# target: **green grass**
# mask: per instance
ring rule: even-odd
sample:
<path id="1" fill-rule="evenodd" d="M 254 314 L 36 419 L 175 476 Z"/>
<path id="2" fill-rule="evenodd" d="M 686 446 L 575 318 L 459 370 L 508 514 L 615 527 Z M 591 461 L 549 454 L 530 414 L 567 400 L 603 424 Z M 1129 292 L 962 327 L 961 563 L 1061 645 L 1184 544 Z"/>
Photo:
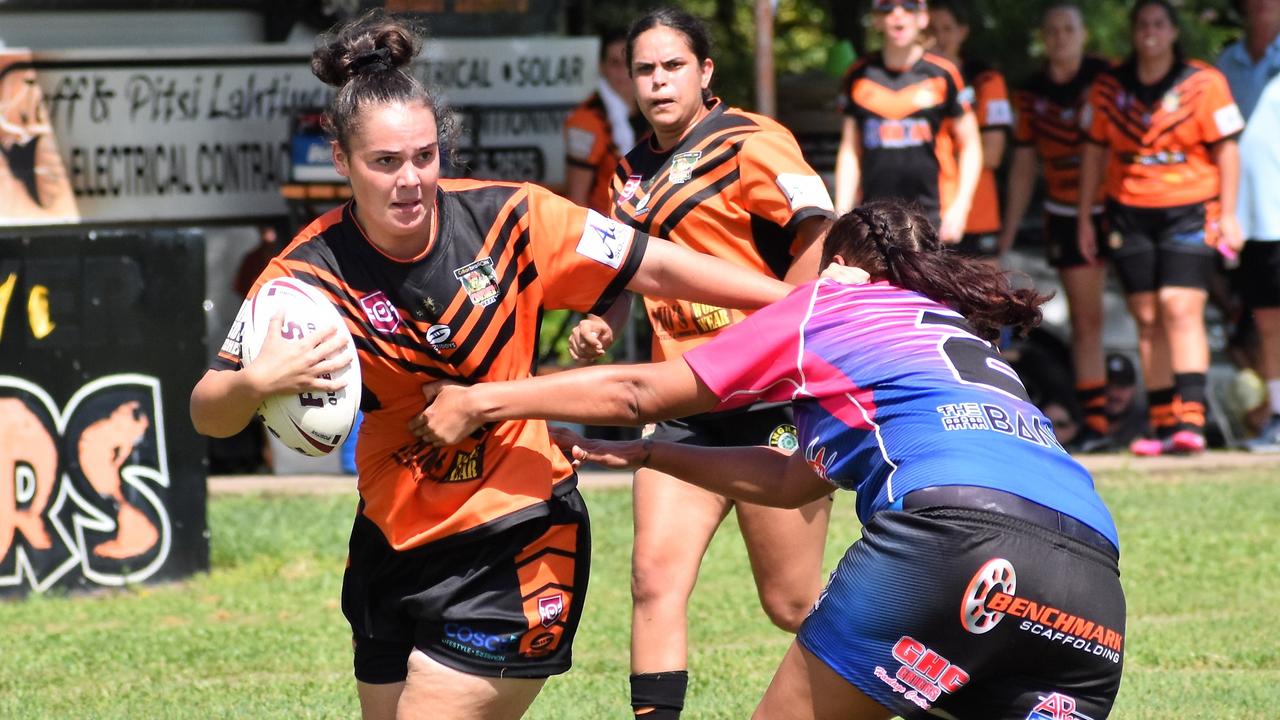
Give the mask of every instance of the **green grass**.
<path id="1" fill-rule="evenodd" d="M 353 498 L 329 497 L 218 497 L 210 503 L 214 571 L 183 582 L 85 597 L 38 597 L 0 604 L 0 718 L 272 718 L 357 717 L 358 711 L 351 680 L 349 639 L 337 602 Z M 1114 718 L 1273 718 L 1280 714 L 1280 524 L 1280 485 L 1271 469 L 1188 475 L 1106 474 L 1098 481 L 1121 529 L 1124 551 L 1122 570 L 1129 603 L 1126 671 Z M 691 692 L 685 718 L 747 718 L 790 639 L 771 627 L 758 607 L 743 546 L 730 519 L 710 549 L 691 608 Z M 628 575 L 631 501 L 627 490 L 596 490 L 587 494 L 593 517 L 596 553 L 587 611 L 577 639 L 575 670 L 550 681 L 528 716 L 534 719 L 627 717 Z M 830 568 L 856 533 L 851 494 L 839 496 L 826 560 Z"/>

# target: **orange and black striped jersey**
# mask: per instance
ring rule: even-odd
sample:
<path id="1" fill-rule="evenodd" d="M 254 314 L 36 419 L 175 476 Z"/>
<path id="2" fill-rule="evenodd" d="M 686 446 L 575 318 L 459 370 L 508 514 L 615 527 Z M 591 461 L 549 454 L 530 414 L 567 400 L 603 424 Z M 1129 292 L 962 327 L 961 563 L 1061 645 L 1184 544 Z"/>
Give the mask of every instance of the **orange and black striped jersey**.
<path id="1" fill-rule="evenodd" d="M 1133 61 L 1101 74 L 1094 83 L 1081 120 L 1091 142 L 1111 147 L 1105 182 L 1107 196 L 1124 205 L 1136 207 L 1170 207 L 1193 204 L 1217 198 L 1221 177 L 1212 155 L 1212 144 L 1238 136 L 1245 124 L 1221 72 L 1204 63 L 1192 60 L 1176 62 L 1167 76 L 1153 86 L 1140 84 Z"/>
<path id="2" fill-rule="evenodd" d="M 1007 85 L 1004 77 L 1000 72 L 980 61 L 970 59 L 961 65 L 962 78 L 973 93 L 973 106 L 980 132 L 998 131 L 1007 132 L 1012 129 L 1013 117 Z M 1002 223 L 995 170 L 984 165 L 974 193 L 965 229 L 965 233 L 982 234 L 999 232 Z M 939 154 L 943 168 L 943 210 L 954 196 L 959 180 L 959 166 L 952 132 L 945 132 L 939 140 Z"/>
<path id="3" fill-rule="evenodd" d="M 777 278 L 783 277 L 798 250 L 796 236 L 799 224 L 810 217 L 834 217 L 830 196 L 820 176 L 807 164 L 794 137 L 783 126 L 768 118 L 726 106 L 718 100 L 711 100 L 708 113 L 671 150 L 656 150 L 651 136 L 643 140 L 622 159 L 614 179 L 614 217 L 636 229 Z M 668 298 L 646 297 L 645 302 L 654 332 L 654 359 L 671 359 L 712 338 L 720 330 L 746 317 L 741 311 Z"/>
<path id="4" fill-rule="evenodd" d="M 937 214 L 941 206 L 941 168 L 938 139 L 949 123 L 969 112 L 972 95 L 955 66 L 942 57 L 927 53 L 910 68 L 898 72 L 885 67 L 882 55 L 878 53 L 855 63 L 846 74 L 839 99 L 843 112 L 855 121 L 859 140 L 857 149 L 861 174 L 860 184 L 863 201 L 887 198 L 915 201 L 931 214 Z"/>
<path id="5" fill-rule="evenodd" d="M 524 378 L 533 374 L 542 311 L 557 308 L 601 312 L 614 301 L 638 268 L 648 240 L 644 234 L 533 185 L 442 179 L 436 192 L 436 236 L 421 256 L 403 261 L 386 256 L 363 233 L 351 202 L 324 215 L 302 231 L 259 277 L 250 296 L 268 279 L 291 275 L 319 288 L 332 299 L 355 339 L 362 376 L 362 421 L 357 446 L 358 485 L 365 515 L 379 527 L 393 547 L 405 550 L 481 526 L 497 527 L 514 513 L 543 511 L 555 485 L 575 477 L 569 463 L 551 443 L 543 421 L 512 421 L 493 424 L 457 446 L 437 449 L 411 435 L 407 422 L 423 409 L 422 384 L 443 378 L 469 383 Z M 240 365 L 238 341 L 244 310 L 212 366 L 232 370 Z"/>
<path id="6" fill-rule="evenodd" d="M 1081 127 L 1081 115 L 1090 87 L 1098 75 L 1110 69 L 1112 63 L 1100 57 L 1085 56 L 1074 77 L 1065 83 L 1053 82 L 1045 69 L 1036 72 L 1013 95 L 1017 121 L 1014 133 L 1014 144 L 1021 146 L 1033 146 L 1039 158 L 1047 188 L 1046 208 L 1059 215 L 1075 215 L 1079 194 L 1081 155 L 1085 134 Z M 1106 191 L 1100 188 L 1098 200 L 1103 200 Z"/>
<path id="7" fill-rule="evenodd" d="M 599 92 L 595 92 L 588 99 L 573 110 L 567 118 L 565 126 L 566 159 L 570 164 L 590 170 L 594 173 L 587 206 L 601 213 L 608 214 L 611 182 L 622 152 L 613 141 L 612 128 Z"/>

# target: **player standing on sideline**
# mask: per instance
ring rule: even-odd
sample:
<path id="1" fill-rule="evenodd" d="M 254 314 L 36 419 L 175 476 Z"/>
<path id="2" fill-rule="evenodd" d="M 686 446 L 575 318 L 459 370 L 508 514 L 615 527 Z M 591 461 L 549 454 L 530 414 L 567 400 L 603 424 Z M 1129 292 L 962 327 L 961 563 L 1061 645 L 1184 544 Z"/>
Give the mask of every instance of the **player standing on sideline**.
<path id="1" fill-rule="evenodd" d="M 1246 119 L 1246 128 L 1241 139 L 1241 174 L 1238 211 L 1243 235 L 1247 240 L 1242 251 L 1235 281 L 1248 309 L 1252 311 L 1260 342 L 1261 370 L 1267 385 L 1271 416 L 1257 437 L 1244 443 L 1249 450 L 1260 452 L 1280 452 L 1280 144 L 1280 83 L 1273 79 L 1280 75 L 1280 0 L 1243 0 L 1246 37 L 1224 50 L 1217 63 Z"/>
<path id="2" fill-rule="evenodd" d="M 610 187 L 618 162 L 635 144 L 639 127 L 644 126 L 636 108 L 633 89 L 626 64 L 626 34 L 619 31 L 607 33 L 601 37 L 598 88 L 590 97 L 571 112 L 565 126 L 566 160 L 566 182 L 565 197 L 578 204 L 606 215 L 610 214 Z"/>
<path id="3" fill-rule="evenodd" d="M 352 628 L 355 673 L 363 717 L 517 718 L 523 714 L 549 676 L 567 670 L 586 589 L 590 552 L 588 519 L 570 463 L 550 442 L 545 422 L 497 422 L 449 447 L 434 447 L 414 437 L 408 425 L 424 408 L 423 383 L 441 377 L 473 382 L 528 377 L 536 355 L 538 319 L 544 309 L 607 307 L 624 287 L 639 292 L 667 292 L 716 304 L 759 307 L 789 291 L 787 284 L 659 241 L 530 184 L 439 179 L 439 154 L 454 141 L 447 113 L 405 68 L 420 53 L 422 37 L 405 21 L 374 11 L 320 37 L 312 59 L 313 73 L 338 89 L 323 117 L 337 169 L 351 183 L 354 200 L 314 220 L 263 271 L 252 292 L 269 279 L 291 275 L 317 288 L 333 301 L 356 339 L 358 358 L 333 358 L 343 346 L 331 330 L 299 341 L 281 338 L 281 318 L 273 319 L 259 357 L 241 369 L 240 350 L 245 308 L 215 361 L 191 394 L 191 415 L 198 432 L 219 437 L 242 429 L 264 398 L 275 393 L 337 390 L 327 374 L 354 360 L 361 364 L 363 418 L 357 452 L 359 502 L 343 584 L 343 610 Z"/>
<path id="4" fill-rule="evenodd" d="M 1003 159 L 1013 118 L 1006 81 L 1000 72 L 981 60 L 961 57 L 961 50 L 970 33 L 968 13 L 962 4 L 953 0 L 932 0 L 929 9 L 929 31 L 935 40 L 933 51 L 959 68 L 965 84 L 973 91 L 973 106 L 980 132 L 983 166 L 974 194 L 962 239 L 955 247 L 957 251 L 974 257 L 985 258 L 998 265 L 1000 257 L 1008 248 L 999 244 L 1001 221 L 996 173 Z M 944 169 L 944 196 L 952 194 L 958 179 L 956 161 L 950 134 L 944 133 L 939 144 L 941 161 Z"/>
<path id="5" fill-rule="evenodd" d="M 1047 196 L 1044 202 L 1045 243 L 1048 263 L 1058 271 L 1070 312 L 1071 344 L 1077 399 L 1083 412 L 1084 432 L 1071 446 L 1074 451 L 1089 452 L 1107 449 L 1111 446 L 1106 406 L 1106 377 L 1102 342 L 1103 298 L 1107 266 L 1098 260 L 1090 262 L 1080 255 L 1076 231 L 1083 135 L 1079 118 L 1092 80 L 1111 66 L 1107 60 L 1083 54 L 1087 38 L 1082 12 L 1074 3 L 1055 3 L 1044 12 L 1040 30 L 1048 62 L 1013 94 L 1016 113 L 1015 146 L 1009 170 L 1006 214 L 1000 243 L 1002 248 L 1011 248 L 1035 187 L 1037 157 L 1046 182 Z M 1102 228 L 1103 195 L 1100 187 L 1089 216 L 1096 237 L 1105 237 Z M 1108 254 L 1105 244 L 1097 248 L 1099 257 Z"/>
<path id="6" fill-rule="evenodd" d="M 982 150 L 977 120 L 971 109 L 972 91 L 966 89 L 958 70 L 949 61 L 925 51 L 919 41 L 929 21 L 925 0 L 874 0 L 874 24 L 885 40 L 882 51 L 856 62 L 846 75 L 839 100 L 845 114 L 836 162 L 836 208 L 841 213 L 872 199 L 895 198 L 919 203 L 938 226 L 941 240 L 949 245 L 961 241 L 982 167 Z M 958 178 L 953 198 L 943 198 L 938 136 L 945 131 L 953 134 L 958 154 Z"/>
<path id="7" fill-rule="evenodd" d="M 792 134 L 772 119 L 725 106 L 709 89 L 714 67 L 707 30 L 701 22 L 682 10 L 656 9 L 633 24 L 628 34 L 627 56 L 639 108 L 654 131 L 623 159 L 614 181 L 614 217 L 640 231 L 658 234 L 689 249 L 715 256 L 764 275 L 799 282 L 815 278 L 821 238 L 832 216 L 832 203 L 820 176 L 806 163 Z M 731 510 L 737 513 L 763 609 L 776 626 L 794 632 L 812 605 L 821 586 L 821 565 L 831 501 L 822 497 L 797 510 L 783 510 L 734 501 L 653 470 L 639 470 L 634 481 L 635 536 L 632 574 L 631 699 L 636 715 L 653 720 L 679 717 L 687 691 L 687 608 L 703 555 L 718 527 Z M 785 452 L 795 449 L 793 419 L 789 407 L 774 404 L 723 414 L 692 415 L 656 425 L 650 437 L 686 444 L 718 446 L 769 445 Z M 666 292 L 645 294 L 644 302 L 654 331 L 653 355 L 660 359 L 677 358 L 743 319 L 744 314 L 720 307 L 677 300 Z M 576 356 L 586 360 L 600 355 L 630 312 L 624 301 L 610 311 L 608 322 L 592 316 L 581 322 L 570 340 Z"/>
<path id="8" fill-rule="evenodd" d="M 1119 578 L 1117 530 L 1088 473 L 1058 445 L 1047 421 L 990 343 L 1006 325 L 1023 332 L 1038 322 L 1041 297 L 1031 289 L 1011 290 L 1000 271 L 978 260 L 944 254 L 929 221 L 895 202 L 868 203 L 837 220 L 825 242 L 823 261 L 860 266 L 874 282 L 855 286 L 821 278 L 678 359 L 656 364 L 585 368 L 519 382 L 439 388 L 417 431 L 432 441 L 448 442 L 485 422 L 511 417 L 544 417 L 583 422 L 630 423 L 766 399 L 793 401 L 801 449 L 788 458 L 761 448 L 706 448 L 657 441 L 601 442 L 559 437 L 578 461 L 660 469 L 714 491 L 749 501 L 795 506 L 838 488 L 855 490 L 863 537 L 848 550 L 783 660 L 753 717 L 762 720 L 925 718 L 1021 719 L 1036 717 L 1106 718 L 1120 685 L 1127 609 Z"/>
<path id="9" fill-rule="evenodd" d="M 1234 254 L 1243 243 L 1235 215 L 1240 156 L 1235 139 L 1244 123 L 1221 73 L 1200 61 L 1185 59 L 1178 43 L 1179 28 L 1176 12 L 1166 0 L 1139 0 L 1130 13 L 1133 52 L 1123 64 L 1097 77 L 1081 120 L 1087 134 L 1077 209 L 1079 218 L 1090 215 L 1099 185 L 1106 187 L 1109 236 L 1098 238 L 1091 223 L 1077 223 L 1079 249 L 1085 260 L 1094 261 L 1099 242 L 1106 242 L 1139 331 L 1139 348 L 1155 437 L 1136 440 L 1129 448 L 1136 455 L 1203 452 L 1209 349 L 1204 320 L 1207 289 L 1217 265 L 1215 251 Z"/>

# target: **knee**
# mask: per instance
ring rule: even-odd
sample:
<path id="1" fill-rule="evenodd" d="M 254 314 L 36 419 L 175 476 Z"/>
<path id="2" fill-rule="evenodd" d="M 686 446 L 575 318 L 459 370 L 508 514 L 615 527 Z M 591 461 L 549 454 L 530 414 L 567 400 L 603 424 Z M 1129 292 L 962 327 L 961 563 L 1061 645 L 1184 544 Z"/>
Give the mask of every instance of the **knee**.
<path id="1" fill-rule="evenodd" d="M 790 592 L 761 592 L 761 599 L 762 606 L 770 621 L 777 627 L 785 631 L 793 633 L 797 632 L 800 626 L 811 610 L 815 598 L 805 596 Z"/>
<path id="2" fill-rule="evenodd" d="M 632 601 L 635 606 L 642 606 L 654 604 L 670 598 L 679 596 L 680 590 L 672 580 L 674 574 L 666 561 L 637 551 L 632 563 L 631 586 Z"/>

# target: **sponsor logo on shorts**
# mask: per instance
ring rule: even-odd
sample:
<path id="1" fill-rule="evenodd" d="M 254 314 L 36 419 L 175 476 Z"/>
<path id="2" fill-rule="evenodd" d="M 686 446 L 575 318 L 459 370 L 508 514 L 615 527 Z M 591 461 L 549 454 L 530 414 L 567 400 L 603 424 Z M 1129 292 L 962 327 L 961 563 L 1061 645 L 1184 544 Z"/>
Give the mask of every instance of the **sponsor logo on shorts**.
<path id="1" fill-rule="evenodd" d="M 906 699 L 922 709 L 928 709 L 945 693 L 954 693 L 966 684 L 970 678 L 969 674 L 917 640 L 908 636 L 901 636 L 892 649 L 893 658 L 902 664 L 892 677 L 883 666 L 877 666 L 874 671 L 875 676 Z"/>
<path id="2" fill-rule="evenodd" d="M 391 334 L 396 332 L 400 325 L 400 316 L 395 308 L 383 291 L 378 291 L 360 298 L 361 306 L 374 329 L 383 334 Z"/>
<path id="3" fill-rule="evenodd" d="M 1070 697 L 1056 692 L 1046 696 L 1040 696 L 1038 703 L 1026 717 L 1026 720 L 1093 720 L 1090 717 L 1076 712 L 1076 701 Z"/>
<path id="4" fill-rule="evenodd" d="M 484 659 L 498 661 L 508 660 L 520 640 L 521 634 L 494 634 L 481 632 L 462 624 L 450 622 L 445 624 L 443 629 L 442 644 L 470 655 Z"/>
<path id="5" fill-rule="evenodd" d="M 833 452 L 829 458 L 826 456 L 827 450 L 825 446 L 819 444 L 821 438 L 815 437 L 805 449 L 805 459 L 807 463 L 816 475 L 825 480 L 829 481 L 828 471 L 830 466 L 834 464 L 837 453 Z"/>
<path id="6" fill-rule="evenodd" d="M 564 598 L 562 593 L 557 593 L 553 595 L 538 598 L 538 609 L 542 627 L 549 627 L 555 623 L 560 617 L 564 609 Z"/>
<path id="7" fill-rule="evenodd" d="M 1021 618 L 1018 629 L 1041 637 L 1049 641 L 1069 646 L 1076 650 L 1119 663 L 1122 657 L 1124 634 L 1103 625 L 1052 606 L 1016 595 L 1016 573 L 1011 563 L 1003 558 L 996 558 L 985 563 L 972 578 L 961 600 L 960 615 L 962 625 L 969 633 L 982 634 L 990 631 L 1007 616 Z"/>
<path id="8" fill-rule="evenodd" d="M 783 423 L 774 428 L 770 434 L 768 442 L 768 446 L 791 452 L 795 451 L 798 447 L 798 432 L 796 426 L 788 423 Z"/>

